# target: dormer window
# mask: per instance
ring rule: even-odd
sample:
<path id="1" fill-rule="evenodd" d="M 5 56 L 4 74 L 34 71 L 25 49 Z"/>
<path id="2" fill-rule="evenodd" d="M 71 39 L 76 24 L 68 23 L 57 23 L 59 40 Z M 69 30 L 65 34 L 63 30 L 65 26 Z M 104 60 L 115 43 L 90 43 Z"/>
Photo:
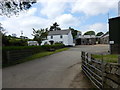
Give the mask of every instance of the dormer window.
<path id="1" fill-rule="evenodd" d="M 62 34 L 61 36 L 60 34 L 60 38 L 63 38 Z"/>
<path id="2" fill-rule="evenodd" d="M 51 36 L 51 39 L 53 39 L 53 36 Z"/>

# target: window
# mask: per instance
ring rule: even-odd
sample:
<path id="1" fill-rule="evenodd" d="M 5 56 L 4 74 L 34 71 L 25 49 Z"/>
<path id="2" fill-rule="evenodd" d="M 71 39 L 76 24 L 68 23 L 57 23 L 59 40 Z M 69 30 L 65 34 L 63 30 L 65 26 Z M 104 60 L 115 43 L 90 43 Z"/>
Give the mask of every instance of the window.
<path id="1" fill-rule="evenodd" d="M 51 36 L 51 39 L 53 39 L 53 36 Z"/>
<path id="2" fill-rule="evenodd" d="M 60 37 L 61 38 L 63 38 L 62 34 Z"/>

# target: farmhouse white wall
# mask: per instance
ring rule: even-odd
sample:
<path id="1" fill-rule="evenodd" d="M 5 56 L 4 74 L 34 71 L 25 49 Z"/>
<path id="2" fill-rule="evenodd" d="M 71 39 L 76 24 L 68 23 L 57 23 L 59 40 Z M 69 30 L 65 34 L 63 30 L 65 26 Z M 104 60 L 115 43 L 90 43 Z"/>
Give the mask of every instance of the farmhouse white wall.
<path id="1" fill-rule="evenodd" d="M 54 43 L 58 42 L 62 42 L 63 44 L 67 46 L 70 45 L 74 46 L 76 44 L 73 43 L 73 39 L 70 29 L 69 31 L 67 30 L 63 30 L 69 32 L 67 34 L 63 33 L 62 29 L 61 32 L 60 30 L 58 34 L 58 31 L 56 35 L 55 31 L 53 35 L 51 34 L 49 35 L 48 33 L 47 40 L 43 41 L 41 45 L 44 45 L 45 42 L 49 43 L 49 41 L 54 41 Z M 53 38 L 51 38 L 52 35 Z M 61 33 L 62 31 L 62 34 Z M 60 33 L 60 34 L 59 35 L 59 33 Z M 62 39 L 61 37 L 62 36 Z"/>
<path id="2" fill-rule="evenodd" d="M 71 30 L 68 35 L 68 45 L 73 45 L 73 38 L 71 32 Z"/>
<path id="3" fill-rule="evenodd" d="M 63 34 L 61 39 L 60 37 L 61 35 L 53 35 L 53 39 L 51 39 L 51 36 L 49 36 L 47 37 L 48 41 L 61 42 L 63 42 L 63 44 L 68 45 L 68 35 L 64 35 Z"/>

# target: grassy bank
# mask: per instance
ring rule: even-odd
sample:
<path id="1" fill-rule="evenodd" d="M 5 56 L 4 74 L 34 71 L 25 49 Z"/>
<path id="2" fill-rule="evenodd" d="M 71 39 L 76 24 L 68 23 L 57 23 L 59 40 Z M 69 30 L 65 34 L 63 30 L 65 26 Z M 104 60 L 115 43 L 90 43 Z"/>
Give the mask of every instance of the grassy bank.
<path id="1" fill-rule="evenodd" d="M 59 52 L 64 51 L 70 49 L 68 48 L 61 48 L 63 49 L 59 49 L 55 51 L 49 52 L 51 51 L 47 51 L 35 54 L 31 56 L 24 59 L 26 61 L 27 61 L 39 58 L 53 54 Z"/>
<path id="2" fill-rule="evenodd" d="M 93 54 L 92 57 L 98 60 L 102 60 L 102 57 L 104 62 L 117 63 L 118 61 L 118 55 L 113 54 L 105 55 L 97 55 Z"/>
<path id="3" fill-rule="evenodd" d="M 2 67 L 6 67 L 18 64 L 22 63 L 33 60 L 47 56 L 54 54 L 58 52 L 64 51 L 70 49 L 68 48 L 61 48 L 63 49 L 59 49 L 54 51 L 49 52 L 51 51 L 46 51 L 35 54 L 24 59 L 16 61 L 17 62 L 11 63 L 10 65 L 6 65 Z"/>

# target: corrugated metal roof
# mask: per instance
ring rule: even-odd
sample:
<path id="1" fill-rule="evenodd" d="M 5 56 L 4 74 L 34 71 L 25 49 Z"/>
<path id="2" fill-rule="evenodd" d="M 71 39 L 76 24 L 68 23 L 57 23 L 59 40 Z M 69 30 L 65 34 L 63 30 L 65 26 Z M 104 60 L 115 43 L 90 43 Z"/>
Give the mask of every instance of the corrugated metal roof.
<path id="1" fill-rule="evenodd" d="M 108 37 L 109 36 L 109 32 L 107 32 L 100 37 Z"/>
<path id="2" fill-rule="evenodd" d="M 82 35 L 78 38 L 96 38 L 96 36 L 94 35 Z"/>
<path id="3" fill-rule="evenodd" d="M 63 30 L 51 31 L 47 34 L 50 36 L 51 35 L 66 35 L 71 31 L 68 29 L 64 29 L 66 30 Z"/>

